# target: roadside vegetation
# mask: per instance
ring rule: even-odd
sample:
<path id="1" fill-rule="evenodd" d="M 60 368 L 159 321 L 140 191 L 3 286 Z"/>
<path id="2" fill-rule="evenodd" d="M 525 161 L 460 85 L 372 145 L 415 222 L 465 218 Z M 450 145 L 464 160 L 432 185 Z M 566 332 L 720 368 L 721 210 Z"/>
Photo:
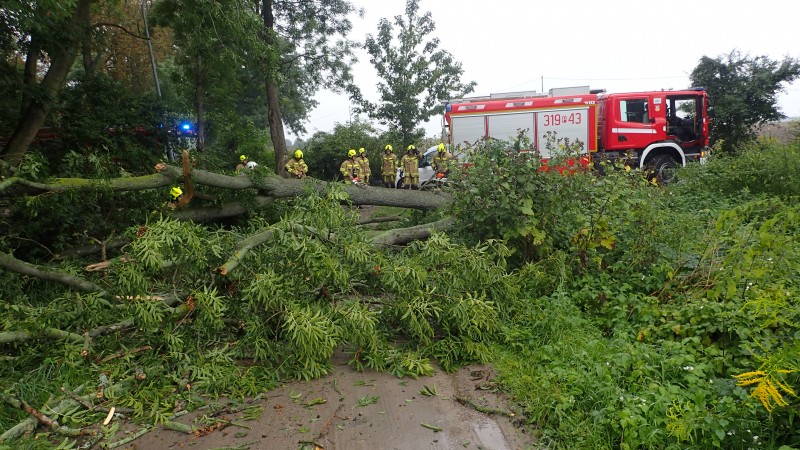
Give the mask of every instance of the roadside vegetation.
<path id="1" fill-rule="evenodd" d="M 357 212 L 338 205 L 347 196 L 337 188 L 276 204 L 246 222 L 218 228 L 177 221 L 155 212 L 145 222 L 118 234 L 132 241 L 120 251 L 111 251 L 101 270 L 85 272 L 95 257 L 57 257 L 46 267 L 95 284 L 91 288 L 3 270 L 0 314 L 3 392 L 0 424 L 13 448 L 46 448 L 83 432 L 109 445 L 123 438 L 98 423 L 112 404 L 136 421 L 169 426 L 176 411 L 200 407 L 220 395 L 238 398 L 257 396 L 286 378 L 310 379 L 326 375 L 335 349 L 348 351 L 353 365 L 361 370 L 385 370 L 400 376 L 425 376 L 438 366 L 448 371 L 470 361 L 492 362 L 530 428 L 545 448 L 796 448 L 800 352 L 800 306 L 797 301 L 800 263 L 800 192 L 795 182 L 800 161 L 800 145 L 756 141 L 737 153 L 679 171 L 678 181 L 663 188 L 623 165 L 609 165 L 603 178 L 580 169 L 559 174 L 557 158 L 544 167 L 534 154 L 507 152 L 503 143 L 490 144 L 475 155 L 450 209 L 405 218 L 424 222 L 451 213 L 457 221 L 450 232 L 398 249 L 376 247 L 357 223 Z M 64 194 L 54 205 L 50 195 L 22 199 L 30 216 L 64 217 L 54 212 L 86 198 Z M 57 423 L 45 428 L 19 405 L 28 405 Z M 555 142 L 565 162 L 578 143 Z M 130 194 L 132 205 L 153 205 L 147 194 Z M 14 244 L 14 234 L 2 239 L 4 249 Z M 39 425 L 39 439 L 24 436 Z M 80 224 L 67 221 L 60 234 Z"/>
<path id="2" fill-rule="evenodd" d="M 485 209 L 490 219 L 472 221 L 476 235 L 488 238 L 484 223 L 510 242 L 522 300 L 491 353 L 503 383 L 525 412 L 527 421 L 539 431 L 543 448 L 665 449 L 669 448 L 784 449 L 800 447 L 797 388 L 800 375 L 800 303 L 798 297 L 800 258 L 800 213 L 798 179 L 800 145 L 755 141 L 732 156 L 724 156 L 680 171 L 677 183 L 658 189 L 637 173 L 618 166 L 601 179 L 579 174 L 566 177 L 535 170 L 527 155 L 494 154 L 490 161 L 495 171 L 470 171 L 473 188 L 462 203 L 464 208 L 484 201 L 469 214 Z"/>

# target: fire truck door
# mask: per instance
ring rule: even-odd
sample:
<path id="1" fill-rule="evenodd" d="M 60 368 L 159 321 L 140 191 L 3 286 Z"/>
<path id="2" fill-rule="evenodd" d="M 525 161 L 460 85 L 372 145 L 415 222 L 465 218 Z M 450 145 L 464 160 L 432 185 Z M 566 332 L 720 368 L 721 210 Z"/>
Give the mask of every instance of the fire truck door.
<path id="1" fill-rule="evenodd" d="M 619 148 L 644 148 L 652 142 L 656 133 L 654 122 L 655 112 L 651 113 L 649 104 L 647 97 L 633 97 L 627 98 L 623 97 L 618 99 L 617 110 L 613 121 L 612 134 L 613 146 Z"/>

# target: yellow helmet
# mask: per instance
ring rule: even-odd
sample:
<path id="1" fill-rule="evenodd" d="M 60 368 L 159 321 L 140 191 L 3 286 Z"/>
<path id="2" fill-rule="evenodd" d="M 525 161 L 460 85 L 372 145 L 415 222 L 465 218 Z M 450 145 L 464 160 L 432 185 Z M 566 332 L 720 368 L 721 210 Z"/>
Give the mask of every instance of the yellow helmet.
<path id="1" fill-rule="evenodd" d="M 248 158 L 244 155 L 240 155 L 239 159 L 241 160 L 239 161 L 243 161 L 242 162 L 246 160 Z"/>
<path id="2" fill-rule="evenodd" d="M 384 149 L 385 150 L 389 150 L 390 152 L 393 151 L 393 148 L 391 144 L 387 144 Z"/>
<path id="3" fill-rule="evenodd" d="M 303 158 L 303 154 L 302 150 L 299 149 L 294 152 L 294 158 L 298 159 L 302 159 Z"/>
<path id="4" fill-rule="evenodd" d="M 348 157 L 352 157 L 356 156 L 356 150 L 354 149 L 350 149 L 348 152 Z"/>
<path id="5" fill-rule="evenodd" d="M 440 143 L 438 146 L 438 152 L 442 153 L 446 151 L 446 148 L 444 143 Z"/>
<path id="6" fill-rule="evenodd" d="M 416 150 L 416 147 L 412 144 L 410 144 L 407 148 L 408 151 L 415 150 Z"/>
<path id="7" fill-rule="evenodd" d="M 363 147 L 359 149 L 359 154 L 361 154 L 365 153 L 365 147 L 364 149 Z"/>
<path id="8" fill-rule="evenodd" d="M 176 199 L 182 195 L 183 195 L 183 192 L 179 187 L 175 186 L 177 187 L 172 187 L 170 191 L 170 195 L 175 199 Z"/>

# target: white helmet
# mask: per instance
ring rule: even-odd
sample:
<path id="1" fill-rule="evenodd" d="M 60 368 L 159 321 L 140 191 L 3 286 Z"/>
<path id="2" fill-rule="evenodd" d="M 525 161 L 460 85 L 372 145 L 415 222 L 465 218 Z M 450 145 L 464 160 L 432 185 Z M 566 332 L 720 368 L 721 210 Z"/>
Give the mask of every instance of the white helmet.
<path id="1" fill-rule="evenodd" d="M 248 169 L 252 169 L 256 167 L 257 165 L 257 163 L 253 161 L 249 161 L 246 166 Z"/>

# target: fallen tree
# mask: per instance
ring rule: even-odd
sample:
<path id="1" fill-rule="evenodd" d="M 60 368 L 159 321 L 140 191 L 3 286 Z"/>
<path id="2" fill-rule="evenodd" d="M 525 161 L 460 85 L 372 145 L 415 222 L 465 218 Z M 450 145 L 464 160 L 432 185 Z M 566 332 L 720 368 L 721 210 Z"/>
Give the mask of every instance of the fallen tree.
<path id="1" fill-rule="evenodd" d="M 493 305 L 500 290 L 482 293 L 489 284 L 486 262 L 463 264 L 474 252 L 435 238 L 430 250 L 468 274 L 436 273 L 428 281 L 417 278 L 428 268 L 418 254 L 387 248 L 430 237 L 453 224 L 452 219 L 384 231 L 370 238 L 361 224 L 402 222 L 399 216 L 373 218 L 359 213 L 358 205 L 395 206 L 427 211 L 444 208 L 453 201 L 450 193 L 410 191 L 281 178 L 258 171 L 234 176 L 162 165 L 151 175 L 103 180 L 64 178 L 38 182 L 13 177 L 0 182 L 0 197 L 13 206 L 36 205 L 36 196 L 53 203 L 62 193 L 142 191 L 189 183 L 204 190 L 199 194 L 192 189 L 188 204 L 173 211 L 142 215 L 143 221 L 104 235 L 82 231 L 62 238 L 68 244 L 75 238 L 75 248 L 46 254 L 47 263 L 7 245 L 0 254 L 1 276 L 22 293 L 9 297 L 10 308 L 0 309 L 0 347 L 7 355 L 6 376 L 22 378 L 37 354 L 55 361 L 87 360 L 87 365 L 71 362 L 84 379 L 108 372 L 160 389 L 174 379 L 187 390 L 237 395 L 267 388 L 270 370 L 283 377 L 312 378 L 327 373 L 334 348 L 350 348 L 358 353 L 353 363 L 413 376 L 432 371 L 428 358 L 446 350 L 445 366 L 478 357 L 482 343 L 499 327 Z M 297 200 L 280 206 L 280 219 L 272 224 L 261 217 L 226 228 L 199 224 L 247 214 L 293 196 Z M 447 324 L 457 315 L 466 295 L 487 326 L 485 337 Z M 60 420 L 58 431 L 47 419 L 27 421 L 5 438 L 14 439 L 38 424 L 58 432 L 82 429 L 74 422 Z M 125 403 L 145 416 L 154 410 L 148 388 L 127 393 Z M 11 391 L 7 405 L 42 405 L 42 400 Z M 410 306 L 435 289 L 438 306 Z M 212 205 L 202 198 L 231 199 L 223 190 L 242 192 L 236 200 Z M 238 363 L 242 357 L 265 370 L 246 370 Z M 408 350 L 396 342 L 412 342 L 426 350 Z M 94 254 L 103 254 L 100 262 L 73 259 Z M 68 197 L 71 201 L 88 203 L 82 195 Z M 484 250 L 474 251 L 475 258 L 487 259 Z M 143 200 L 128 207 L 149 207 Z M 385 313 L 374 315 L 377 303 Z M 463 349 L 463 341 L 476 343 Z M 58 209 L 72 214 L 69 206 Z"/>
<path id="2" fill-rule="evenodd" d="M 9 196 L 32 195 L 70 191 L 103 190 L 114 192 L 136 191 L 163 188 L 177 184 L 184 178 L 184 171 L 176 166 L 158 164 L 154 174 L 142 176 L 106 179 L 56 178 L 47 182 L 36 182 L 18 177 L 12 177 L 0 182 L 0 196 Z M 239 191 L 256 188 L 259 192 L 258 205 L 264 206 L 270 203 L 268 199 L 287 198 L 307 195 L 311 190 L 320 193 L 325 192 L 329 183 L 309 178 L 301 180 L 286 179 L 259 171 L 231 176 L 193 168 L 189 174 L 193 184 L 226 190 Z M 390 189 L 353 185 L 347 185 L 340 188 L 347 194 L 347 201 L 354 205 L 392 206 L 424 210 L 434 210 L 450 204 L 453 196 L 443 192 L 430 192 Z M 202 212 L 195 213 L 198 220 L 210 220 L 216 217 L 225 217 L 246 212 L 246 206 L 239 202 L 218 206 L 203 208 Z M 188 209 L 180 212 L 190 221 L 194 215 Z"/>

